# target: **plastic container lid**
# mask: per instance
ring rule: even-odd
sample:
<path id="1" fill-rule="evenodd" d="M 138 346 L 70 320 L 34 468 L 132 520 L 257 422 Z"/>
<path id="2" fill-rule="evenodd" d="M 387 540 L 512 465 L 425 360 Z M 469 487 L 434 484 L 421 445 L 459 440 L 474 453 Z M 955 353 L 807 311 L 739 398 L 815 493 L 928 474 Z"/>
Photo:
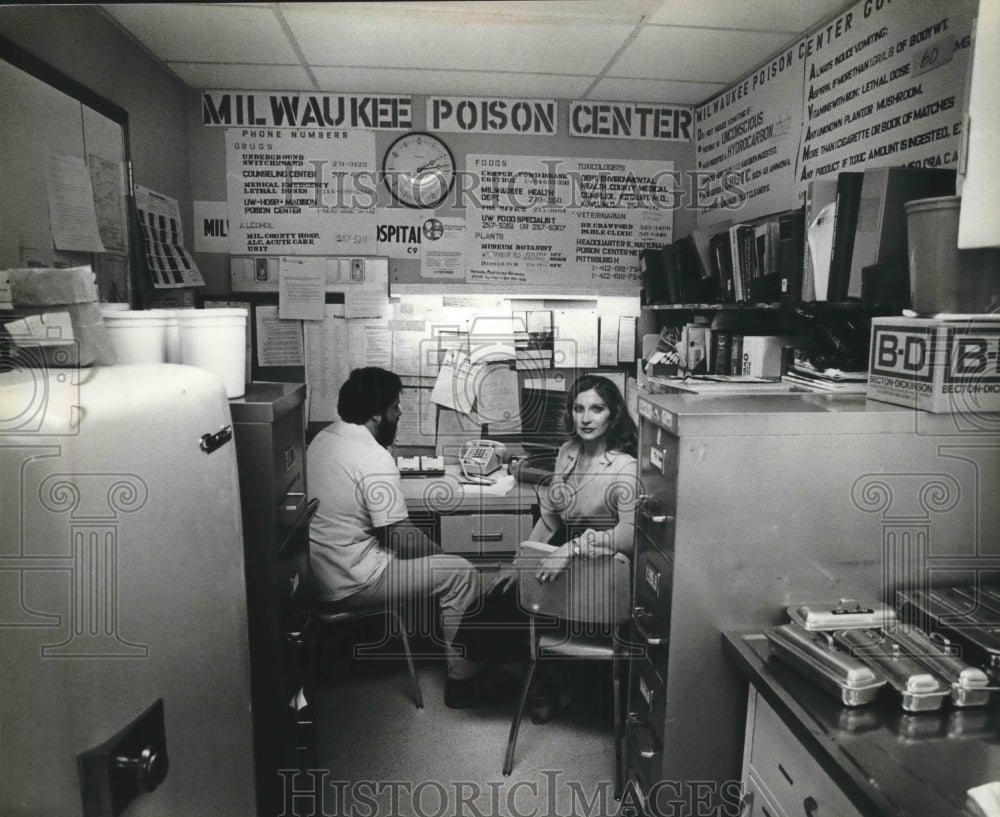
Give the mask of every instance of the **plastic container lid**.
<path id="1" fill-rule="evenodd" d="M 914 211 L 948 209 L 959 209 L 961 202 L 961 196 L 943 196 L 939 197 L 933 197 L 916 199 L 903 203 L 907 213 Z"/>

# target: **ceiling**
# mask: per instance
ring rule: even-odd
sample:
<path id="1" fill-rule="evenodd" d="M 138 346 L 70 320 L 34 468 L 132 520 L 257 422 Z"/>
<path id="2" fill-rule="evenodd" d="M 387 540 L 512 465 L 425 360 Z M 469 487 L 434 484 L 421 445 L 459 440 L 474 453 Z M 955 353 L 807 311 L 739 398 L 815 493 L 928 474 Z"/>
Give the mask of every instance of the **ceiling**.
<path id="1" fill-rule="evenodd" d="M 177 77 L 191 88 L 574 99 L 681 104 L 698 104 L 742 76 L 805 31 L 844 8 L 845 0 L 516 0 L 512 2 L 453 2 L 413 0 L 404 2 L 106 4 L 99 7 Z"/>

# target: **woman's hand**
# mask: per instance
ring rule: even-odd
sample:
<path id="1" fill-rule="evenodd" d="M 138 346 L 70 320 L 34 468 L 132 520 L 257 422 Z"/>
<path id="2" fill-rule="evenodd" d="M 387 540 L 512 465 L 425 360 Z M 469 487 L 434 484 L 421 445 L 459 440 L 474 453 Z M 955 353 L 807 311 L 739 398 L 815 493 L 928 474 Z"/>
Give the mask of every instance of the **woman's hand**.
<path id="1" fill-rule="evenodd" d="M 538 568 L 535 573 L 535 578 L 540 582 L 544 582 L 553 580 L 559 576 L 561 572 L 567 568 L 572 557 L 572 552 L 569 543 L 558 548 L 541 560 Z"/>
<path id="2" fill-rule="evenodd" d="M 573 552 L 580 557 L 589 559 L 607 556 L 614 556 L 616 552 L 613 546 L 606 544 L 607 537 L 603 537 L 596 531 L 592 529 L 587 529 L 575 540 L 569 544 L 577 549 Z"/>

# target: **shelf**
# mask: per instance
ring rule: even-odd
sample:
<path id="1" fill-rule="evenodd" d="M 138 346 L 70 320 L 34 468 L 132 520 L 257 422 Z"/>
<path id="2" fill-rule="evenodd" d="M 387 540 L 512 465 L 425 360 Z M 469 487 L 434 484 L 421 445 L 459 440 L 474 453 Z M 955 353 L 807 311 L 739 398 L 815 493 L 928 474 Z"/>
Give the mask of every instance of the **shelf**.
<path id="1" fill-rule="evenodd" d="M 803 309 L 809 311 L 863 311 L 866 307 L 859 301 L 812 301 L 810 302 L 778 303 L 696 303 L 674 304 L 645 304 L 640 307 L 645 311 L 709 311 L 732 310 L 768 310 L 775 311 L 782 310 Z"/>

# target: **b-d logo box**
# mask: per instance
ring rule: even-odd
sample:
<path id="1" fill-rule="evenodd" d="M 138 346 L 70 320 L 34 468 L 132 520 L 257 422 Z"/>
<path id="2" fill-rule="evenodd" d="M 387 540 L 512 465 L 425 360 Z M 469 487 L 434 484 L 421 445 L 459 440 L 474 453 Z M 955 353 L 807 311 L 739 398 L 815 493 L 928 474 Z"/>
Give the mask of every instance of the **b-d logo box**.
<path id="1" fill-rule="evenodd" d="M 868 398 L 937 413 L 1000 411 L 1000 318 L 994 316 L 949 320 L 926 318 L 873 318 L 869 367 Z"/>

